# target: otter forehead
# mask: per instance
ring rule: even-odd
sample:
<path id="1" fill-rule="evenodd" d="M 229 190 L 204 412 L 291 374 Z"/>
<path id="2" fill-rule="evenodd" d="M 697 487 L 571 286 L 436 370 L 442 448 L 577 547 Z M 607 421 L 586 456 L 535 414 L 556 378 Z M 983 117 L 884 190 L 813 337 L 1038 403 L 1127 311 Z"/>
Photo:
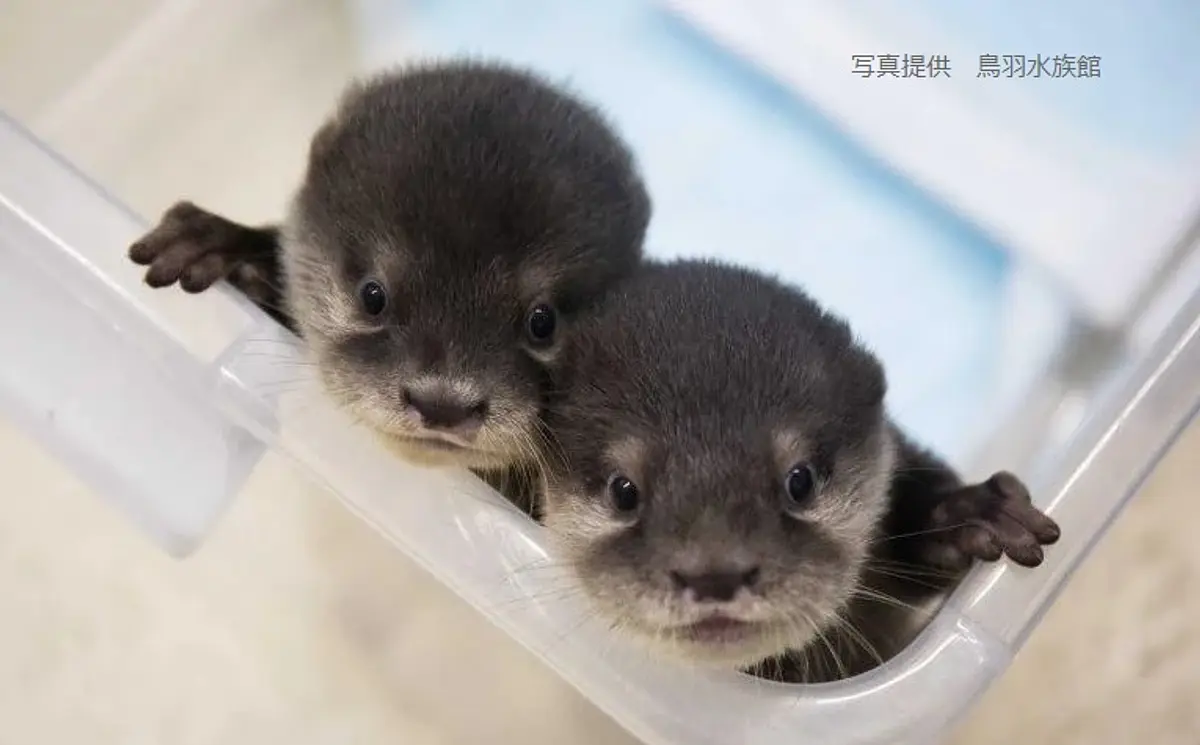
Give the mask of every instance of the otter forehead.
<path id="1" fill-rule="evenodd" d="M 578 468 L 594 481 L 628 468 L 642 479 L 667 479 L 669 488 L 690 492 L 706 489 L 735 490 L 739 482 L 765 492 L 767 479 L 781 480 L 792 465 L 804 461 L 826 474 L 836 471 L 870 476 L 879 453 L 886 382 L 878 360 L 856 343 L 844 323 L 827 314 L 797 290 L 768 277 L 730 266 L 698 260 L 648 265 L 610 295 L 599 310 L 578 325 L 557 385 L 559 392 L 546 414 L 547 422 Z"/>
<path id="2" fill-rule="evenodd" d="M 628 149 L 596 111 L 528 73 L 500 67 L 459 63 L 408 69 L 370 79 L 350 91 L 329 123 L 314 140 L 305 181 L 296 199 L 303 214 L 323 242 L 345 244 L 351 250 L 373 238 L 414 254 L 444 257 L 454 265 L 483 256 L 520 260 L 531 255 L 553 262 L 587 262 L 605 278 L 608 265 L 621 266 L 637 258 L 649 216 L 650 202 Z"/>
<path id="3" fill-rule="evenodd" d="M 800 291 L 754 272 L 710 262 L 685 261 L 647 267 L 617 289 L 599 312 L 580 325 L 572 367 L 584 371 L 577 386 L 568 385 L 571 403 L 583 407 L 605 407 L 605 398 L 621 399 L 606 416 L 613 425 L 665 431 L 691 439 L 765 437 L 766 446 L 786 433 L 815 440 L 851 438 L 858 425 L 875 425 L 887 386 L 881 366 L 869 352 L 856 343 L 844 322 L 826 313 Z"/>

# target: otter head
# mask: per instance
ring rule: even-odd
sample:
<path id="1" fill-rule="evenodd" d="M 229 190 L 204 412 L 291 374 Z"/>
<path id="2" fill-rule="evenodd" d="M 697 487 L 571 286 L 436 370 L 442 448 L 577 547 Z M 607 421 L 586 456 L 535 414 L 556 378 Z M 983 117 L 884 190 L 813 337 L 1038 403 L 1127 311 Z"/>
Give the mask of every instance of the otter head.
<path id="1" fill-rule="evenodd" d="M 893 447 L 883 408 L 886 381 L 879 363 L 855 342 L 846 326 L 794 289 L 752 272 L 707 262 L 688 261 L 647 268 L 613 292 L 603 307 L 575 331 L 546 417 L 564 460 L 549 476 L 545 520 L 559 550 L 599 612 L 618 630 L 644 640 L 657 650 L 703 664 L 743 667 L 790 649 L 800 649 L 835 620 L 852 597 L 885 505 Z"/>
<path id="2" fill-rule="evenodd" d="M 554 362 L 578 315 L 638 262 L 651 205 L 628 150 L 595 111 L 525 72 L 471 63 L 413 67 L 369 80 L 348 91 L 331 121 L 314 138 L 305 177 L 283 231 L 287 303 L 315 358 L 324 385 L 341 403 L 407 457 L 426 463 L 498 468 L 538 458 L 540 392 L 546 366 Z"/>

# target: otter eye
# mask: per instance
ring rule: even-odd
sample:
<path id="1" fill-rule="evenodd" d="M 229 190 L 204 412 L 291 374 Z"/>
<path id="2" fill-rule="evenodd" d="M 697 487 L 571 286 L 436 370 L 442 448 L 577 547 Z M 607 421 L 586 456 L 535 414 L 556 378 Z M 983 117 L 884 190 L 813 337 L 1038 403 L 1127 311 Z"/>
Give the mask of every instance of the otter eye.
<path id="1" fill-rule="evenodd" d="M 530 341 L 537 345 L 548 345 L 552 340 L 556 329 L 557 321 L 556 314 L 553 308 L 546 304 L 539 304 L 530 311 L 526 321 L 526 332 Z"/>
<path id="2" fill-rule="evenodd" d="M 377 280 L 367 280 L 359 287 L 359 297 L 364 311 L 370 315 L 375 316 L 382 313 L 387 303 L 387 296 L 384 287 Z"/>
<path id="3" fill-rule="evenodd" d="M 628 513 L 638 509 L 640 498 L 638 489 L 632 481 L 622 476 L 616 476 L 609 482 L 609 492 L 614 508 L 620 513 Z"/>
<path id="4" fill-rule="evenodd" d="M 789 470 L 785 484 L 788 508 L 796 508 L 806 506 L 811 498 L 815 487 L 815 478 L 811 467 L 804 464 L 798 464 Z"/>

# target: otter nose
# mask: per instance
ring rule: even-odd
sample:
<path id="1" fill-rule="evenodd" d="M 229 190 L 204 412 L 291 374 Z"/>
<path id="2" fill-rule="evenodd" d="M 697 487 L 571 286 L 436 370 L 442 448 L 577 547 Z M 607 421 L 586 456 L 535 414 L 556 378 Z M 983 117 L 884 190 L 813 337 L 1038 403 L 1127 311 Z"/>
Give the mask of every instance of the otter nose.
<path id="1" fill-rule="evenodd" d="M 679 571 L 670 571 L 670 577 L 675 588 L 680 591 L 690 591 L 694 600 L 725 602 L 732 600 L 738 591 L 744 587 L 751 587 L 757 583 L 760 573 L 758 566 L 747 569 L 722 568 L 693 573 L 687 573 Z"/>
<path id="2" fill-rule="evenodd" d="M 403 403 L 420 416 L 422 424 L 429 429 L 451 432 L 465 436 L 474 434 L 482 424 L 488 412 L 488 403 L 485 399 L 468 398 L 445 387 L 441 386 L 427 389 L 405 388 L 402 392 Z"/>

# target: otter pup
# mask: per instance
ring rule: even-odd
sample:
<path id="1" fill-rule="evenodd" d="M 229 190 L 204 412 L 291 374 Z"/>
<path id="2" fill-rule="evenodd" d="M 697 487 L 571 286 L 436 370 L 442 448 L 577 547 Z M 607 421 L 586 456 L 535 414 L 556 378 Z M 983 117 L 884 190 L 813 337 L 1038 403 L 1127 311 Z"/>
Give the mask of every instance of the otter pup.
<path id="1" fill-rule="evenodd" d="M 491 470 L 537 460 L 541 438 L 539 404 L 545 366 L 554 359 L 577 318 L 610 286 L 637 266 L 652 206 L 630 151 L 596 110 L 528 72 L 499 65 L 458 61 L 410 66 L 353 84 L 311 144 L 306 173 L 281 226 L 244 226 L 182 201 L 128 251 L 133 262 L 148 266 L 144 281 L 157 288 L 178 282 L 185 291 L 202 292 L 223 277 L 303 338 L 314 354 L 323 383 L 339 401 L 410 460 Z"/>
<path id="2" fill-rule="evenodd" d="M 885 413 L 886 378 L 878 360 L 855 341 L 847 325 L 795 288 L 756 272 L 708 261 L 651 262 L 612 292 L 598 310 L 577 326 L 561 361 L 545 419 L 562 454 L 562 467 L 548 472 L 544 521 L 584 591 L 613 626 L 661 651 L 703 664 L 733 667 L 789 681 L 817 682 L 856 674 L 888 658 L 909 641 L 923 620 L 919 606 L 946 593 L 975 560 L 994 561 L 1005 555 L 1027 567 L 1043 559 L 1041 545 L 1056 541 L 1059 527 L 1032 505 L 1024 485 L 1009 473 L 998 473 L 982 484 L 964 484 L 949 467 L 908 440 Z"/>

